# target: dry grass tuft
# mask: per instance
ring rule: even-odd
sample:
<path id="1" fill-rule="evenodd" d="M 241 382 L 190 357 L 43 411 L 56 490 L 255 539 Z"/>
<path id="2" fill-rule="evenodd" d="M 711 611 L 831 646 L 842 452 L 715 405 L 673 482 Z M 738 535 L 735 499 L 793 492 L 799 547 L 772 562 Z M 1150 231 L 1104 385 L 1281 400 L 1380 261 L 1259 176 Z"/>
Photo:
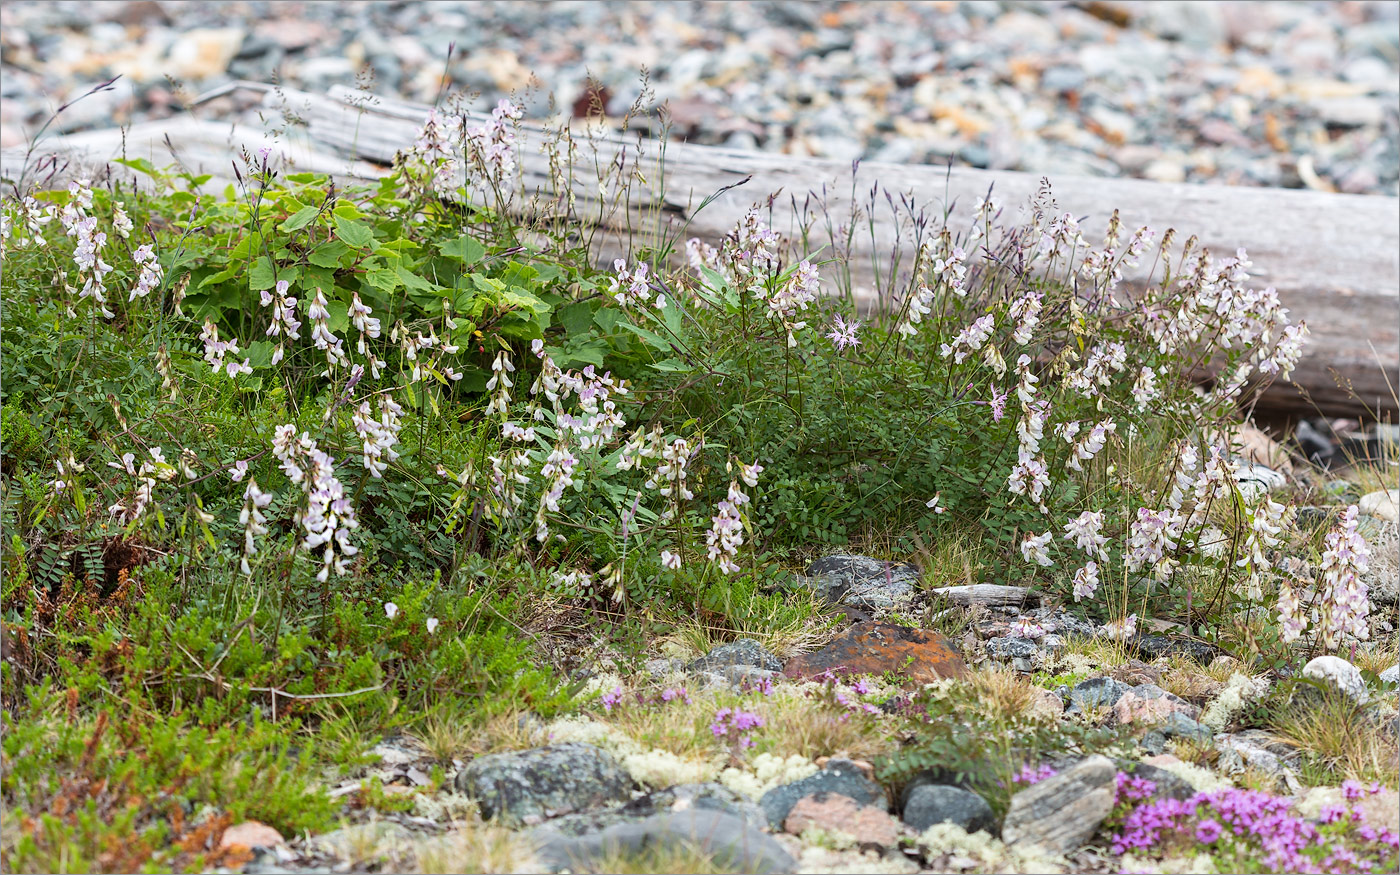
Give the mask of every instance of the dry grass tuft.
<path id="1" fill-rule="evenodd" d="M 1340 777 L 1369 782 L 1374 779 L 1393 786 L 1400 766 L 1400 749 L 1395 738 L 1375 723 L 1364 707 L 1339 692 L 1330 690 L 1315 697 L 1311 696 L 1290 706 L 1275 723 L 1273 730 L 1280 738 L 1300 748 L 1321 765 Z"/>
<path id="2" fill-rule="evenodd" d="M 968 680 L 981 707 L 982 714 L 993 720 L 1012 720 L 1027 713 L 1035 700 L 1035 691 L 1031 683 L 1022 675 L 1012 670 L 997 668 L 989 670 L 976 672 Z"/>
<path id="3" fill-rule="evenodd" d="M 416 871 L 424 873 L 507 873 L 523 871 L 534 871 L 533 849 L 522 836 L 503 827 L 486 824 L 461 825 L 457 830 L 420 845 L 416 853 Z"/>

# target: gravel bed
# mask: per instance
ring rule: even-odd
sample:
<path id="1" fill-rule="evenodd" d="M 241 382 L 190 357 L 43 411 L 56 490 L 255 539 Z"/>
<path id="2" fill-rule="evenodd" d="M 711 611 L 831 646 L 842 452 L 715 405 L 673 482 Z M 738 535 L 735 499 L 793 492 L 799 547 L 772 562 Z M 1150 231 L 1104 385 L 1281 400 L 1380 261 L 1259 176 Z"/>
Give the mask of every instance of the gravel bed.
<path id="1" fill-rule="evenodd" d="M 1121 176 L 1160 180 L 1315 189 L 1395 196 L 1400 193 L 1400 3 L 1000 2 L 511 3 L 507 2 L 131 2 L 7 2 L 3 7 L 0 141 L 17 146 L 60 104 L 112 75 L 123 75 L 113 90 L 81 102 L 60 116 L 56 130 L 78 130 L 168 116 L 193 96 L 234 79 L 273 80 L 310 91 L 359 82 L 378 93 L 431 103 L 446 87 L 479 93 L 483 108 L 506 94 L 523 99 L 533 119 L 557 109 L 585 116 L 596 105 L 618 120 L 642 93 L 641 68 L 647 69 L 653 102 L 669 104 L 670 136 L 701 143 L 838 159 L 957 164 L 1058 175 Z M 212 118 L 252 118 L 252 99 L 234 96 L 203 104 L 194 111 Z"/>

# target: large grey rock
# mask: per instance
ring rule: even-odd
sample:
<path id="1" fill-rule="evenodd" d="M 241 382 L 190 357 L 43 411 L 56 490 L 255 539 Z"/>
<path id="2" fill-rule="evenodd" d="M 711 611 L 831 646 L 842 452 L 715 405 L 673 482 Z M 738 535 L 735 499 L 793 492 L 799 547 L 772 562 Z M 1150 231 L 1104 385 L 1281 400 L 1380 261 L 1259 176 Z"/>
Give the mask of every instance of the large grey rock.
<path id="1" fill-rule="evenodd" d="M 455 788 L 477 801 L 483 818 L 499 817 L 506 824 L 533 824 L 548 818 L 629 800 L 633 782 L 612 755 L 592 745 L 577 743 L 567 743 L 524 751 L 489 755 L 477 758 L 459 771 L 455 779 Z"/>
<path id="2" fill-rule="evenodd" d="M 783 663 L 754 639 L 744 638 L 718 646 L 705 655 L 693 661 L 686 667 L 688 671 L 696 672 L 711 670 L 720 670 L 723 674 L 723 669 L 734 666 L 752 667 L 771 672 L 782 672 Z"/>
<path id="3" fill-rule="evenodd" d="M 836 554 L 817 559 L 807 567 L 804 578 L 797 578 L 796 585 L 811 589 L 827 600 L 867 611 L 889 611 L 909 607 L 918 589 L 919 572 L 917 568 L 906 563 L 894 563 L 854 554 Z"/>
<path id="4" fill-rule="evenodd" d="M 995 817 L 988 803 L 980 796 L 961 787 L 925 784 L 917 787 L 910 793 L 904 806 L 902 820 L 920 833 L 934 824 L 948 822 L 956 824 L 969 833 L 984 830 L 990 833 L 995 829 Z"/>
<path id="5" fill-rule="evenodd" d="M 1067 854 L 1082 846 L 1110 813 L 1114 805 L 1114 783 L 1118 767 L 1103 755 L 1095 755 L 1080 762 L 1069 769 L 1020 791 L 1013 796 L 1003 826 L 1002 838 L 1009 845 L 1032 845 L 1054 854 Z"/>
<path id="6" fill-rule="evenodd" d="M 1322 655 L 1314 658 L 1305 665 L 1302 671 L 1302 677 L 1317 680 L 1334 687 L 1360 704 L 1366 703 L 1370 697 L 1368 689 L 1360 670 L 1349 662 L 1339 657 L 1328 655 Z"/>
<path id="7" fill-rule="evenodd" d="M 710 782 L 677 785 L 640 796 L 619 806 L 582 812 L 551 819 L 545 828 L 566 836 L 580 836 L 595 833 L 620 823 L 636 822 L 655 815 L 672 811 L 697 810 L 717 811 L 742 820 L 752 829 L 762 831 L 767 825 L 767 816 L 760 806 L 721 784 Z"/>
<path id="8" fill-rule="evenodd" d="M 1035 655 L 1038 649 L 1036 644 L 1033 640 L 1026 638 L 1011 636 L 991 639 L 986 642 L 987 653 L 992 658 L 999 661 L 1009 661 L 1015 659 L 1029 659 Z"/>
<path id="9" fill-rule="evenodd" d="M 863 805 L 887 805 L 884 789 L 865 775 L 863 771 L 849 760 L 832 758 L 821 771 L 800 780 L 773 788 L 766 792 L 758 802 L 766 814 L 770 828 L 780 829 L 794 805 L 801 799 L 814 793 L 827 792 L 846 796 Z"/>
<path id="10" fill-rule="evenodd" d="M 1127 692 L 1131 689 L 1128 685 L 1109 677 L 1090 678 L 1077 684 L 1068 691 L 1066 714 L 1077 714 L 1090 707 L 1108 710 Z"/>
<path id="11" fill-rule="evenodd" d="M 1182 802 L 1190 799 L 1196 792 L 1193 786 L 1184 779 L 1167 770 L 1146 763 L 1138 762 L 1130 765 L 1132 776 L 1148 780 L 1154 783 L 1154 798 L 1171 798 Z"/>
<path id="12" fill-rule="evenodd" d="M 1381 672 L 1378 677 L 1381 682 L 1394 684 L 1400 683 L 1400 663 Z"/>
<path id="13" fill-rule="evenodd" d="M 671 852 L 682 842 L 709 856 L 717 865 L 726 871 L 765 875 L 795 872 L 796 863 L 783 847 L 771 837 L 749 826 L 741 819 L 719 811 L 698 809 L 658 814 L 633 822 L 615 824 L 596 833 L 580 836 L 566 836 L 546 827 L 534 831 L 531 836 L 538 842 L 537 861 L 551 872 L 583 870 L 606 858 L 622 855 L 633 856 L 652 851 Z"/>

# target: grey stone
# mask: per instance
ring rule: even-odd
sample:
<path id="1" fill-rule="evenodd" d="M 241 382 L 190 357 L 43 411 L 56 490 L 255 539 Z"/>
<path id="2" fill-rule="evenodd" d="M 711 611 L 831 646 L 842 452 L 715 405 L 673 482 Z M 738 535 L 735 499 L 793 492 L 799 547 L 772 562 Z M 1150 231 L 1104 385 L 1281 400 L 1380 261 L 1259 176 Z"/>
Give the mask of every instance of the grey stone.
<path id="1" fill-rule="evenodd" d="M 477 758 L 457 773 L 455 787 L 477 801 L 483 818 L 499 817 L 508 824 L 532 824 L 551 817 L 573 813 L 628 800 L 634 782 L 610 754 L 594 746 L 580 743 L 567 743 L 519 752 L 494 754 Z"/>
<path id="2" fill-rule="evenodd" d="M 1250 768 L 1273 777 L 1278 791 L 1291 793 L 1300 791 L 1302 786 L 1295 771 L 1300 760 L 1297 751 L 1276 741 L 1266 733 L 1258 730 L 1248 730 L 1240 733 L 1224 734 L 1216 737 L 1215 744 L 1220 754 L 1216 764 L 1219 770 L 1228 775 L 1239 774 Z"/>
<path id="3" fill-rule="evenodd" d="M 1144 763 L 1138 762 L 1123 770 L 1130 772 L 1135 777 L 1152 781 L 1155 786 L 1154 798 L 1169 798 L 1185 801 L 1193 796 L 1196 791 L 1189 782 L 1167 770 Z"/>
<path id="4" fill-rule="evenodd" d="M 835 597 L 824 596 L 829 600 L 867 611 L 889 611 L 908 607 L 918 589 L 919 572 L 913 565 L 883 561 L 864 556 L 847 554 L 835 554 L 813 561 L 806 570 L 806 578 L 825 578 L 819 585 L 825 592 L 841 594 Z"/>
<path id="5" fill-rule="evenodd" d="M 774 829 L 780 829 L 791 809 L 802 798 L 813 793 L 828 792 L 846 796 L 863 805 L 886 805 L 886 797 L 883 788 L 865 775 L 863 771 L 849 760 L 833 758 L 821 771 L 800 780 L 773 788 L 763 794 L 759 802 L 767 817 L 769 826 Z"/>
<path id="6" fill-rule="evenodd" d="M 749 826 L 741 819 L 723 812 L 698 808 L 657 814 L 638 821 L 615 824 L 593 834 L 573 837 L 563 835 L 548 828 L 534 830 L 532 837 L 540 844 L 535 858 L 551 872 L 583 869 L 604 858 L 621 854 L 638 855 L 649 851 L 674 849 L 678 843 L 686 843 L 706 854 L 727 871 L 764 875 L 795 872 L 796 862 L 775 839 Z"/>
<path id="7" fill-rule="evenodd" d="M 1207 665 L 1218 653 L 1218 649 L 1206 642 L 1182 636 L 1139 633 L 1129 643 L 1131 648 L 1142 659 L 1149 662 L 1158 658 L 1175 655 L 1186 656 L 1203 665 Z"/>
<path id="8" fill-rule="evenodd" d="M 1248 463 L 1244 460 L 1238 460 L 1241 464 L 1237 477 L 1241 492 L 1247 497 L 1255 496 L 1272 492 L 1287 485 L 1287 478 L 1282 474 L 1265 465 L 1254 463 Z"/>
<path id="9" fill-rule="evenodd" d="M 661 678 L 670 674 L 682 672 L 686 669 L 686 662 L 675 657 L 667 658 L 658 657 L 644 661 L 644 670 L 653 678 Z"/>
<path id="10" fill-rule="evenodd" d="M 686 667 L 688 671 L 720 670 L 734 666 L 748 666 L 772 672 L 781 672 L 783 663 L 754 639 L 744 638 L 718 646 L 705 655 L 693 661 Z"/>
<path id="11" fill-rule="evenodd" d="M 1359 670 L 1349 662 L 1336 656 L 1324 655 L 1314 658 L 1305 665 L 1302 671 L 1302 677 L 1318 680 L 1331 685 L 1362 705 L 1371 698 L 1366 683 Z"/>
<path id="12" fill-rule="evenodd" d="M 1382 671 L 1379 675 L 1379 680 L 1385 683 L 1395 684 L 1400 683 L 1400 663 Z"/>
<path id="13" fill-rule="evenodd" d="M 1067 854 L 1082 846 L 1093 834 L 1114 807 L 1114 782 L 1118 769 L 1106 756 L 1096 755 L 1083 760 L 1069 769 L 1020 791 L 1013 796 L 1003 826 L 1002 837 L 1008 845 L 1032 845 L 1054 854 Z"/>
<path id="14" fill-rule="evenodd" d="M 1030 639 L 1011 636 L 991 639 L 986 642 L 987 654 L 998 661 L 1007 661 L 1017 659 L 1029 659 L 1035 655 L 1038 649 L 1036 643 Z"/>
<path id="15" fill-rule="evenodd" d="M 618 806 L 562 816 L 549 821 L 546 828 L 566 836 L 576 837 L 598 832 L 620 823 L 635 822 L 657 814 L 691 809 L 717 811 L 742 820 L 752 829 L 761 831 L 767 824 L 767 816 L 759 805 L 718 783 L 709 782 L 679 785 L 645 794 Z"/>
<path id="16" fill-rule="evenodd" d="M 1068 691 L 1066 714 L 1079 714 L 1087 707 L 1092 707 L 1106 709 L 1110 708 L 1131 688 L 1126 684 L 1109 677 L 1090 678 L 1077 684 Z"/>
<path id="17" fill-rule="evenodd" d="M 970 833 L 982 830 L 993 832 L 995 828 L 995 817 L 988 803 L 980 796 L 968 790 L 956 786 L 927 784 L 916 787 L 909 795 L 903 809 L 903 821 L 916 830 L 922 832 L 934 824 L 947 822 L 954 823 Z"/>

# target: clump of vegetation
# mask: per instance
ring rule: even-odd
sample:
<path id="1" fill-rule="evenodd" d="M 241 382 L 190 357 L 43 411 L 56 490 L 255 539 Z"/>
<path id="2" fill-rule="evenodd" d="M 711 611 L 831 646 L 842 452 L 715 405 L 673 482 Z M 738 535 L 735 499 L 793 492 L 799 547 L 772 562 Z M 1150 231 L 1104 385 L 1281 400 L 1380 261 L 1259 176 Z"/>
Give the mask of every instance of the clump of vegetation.
<path id="1" fill-rule="evenodd" d="M 989 193 L 963 229 L 890 199 L 915 258 L 886 275 L 876 315 L 855 311 L 848 273 L 838 232 L 819 242 L 815 212 L 782 236 L 753 208 L 723 241 L 653 239 L 599 270 L 566 171 L 572 140 L 561 132 L 551 192 L 524 192 L 516 156 L 520 109 L 503 101 L 487 119 L 439 111 L 376 187 L 341 189 L 323 174 L 283 173 L 269 153 L 242 156 L 239 187 L 211 196 L 204 177 L 123 160 L 150 182 L 139 191 L 74 179 L 65 189 L 25 191 L 3 204 L 3 608 L 4 806 L 12 824 L 0 853 L 9 868 L 61 871 L 223 866 L 205 839 L 235 820 L 254 817 L 288 833 L 322 828 L 342 813 L 320 776 L 355 768 L 378 737 L 401 730 L 428 739 L 440 760 L 482 745 L 476 733 L 529 713 L 546 719 L 584 704 L 568 674 L 598 640 L 638 657 L 654 639 L 758 637 L 782 651 L 820 638 L 816 604 L 774 591 L 786 564 L 825 545 L 873 542 L 950 557 L 931 580 L 1033 581 L 1129 635 L 1152 612 L 1200 618 L 1277 600 L 1282 623 L 1252 636 L 1258 652 L 1281 653 L 1309 627 L 1297 584 L 1275 561 L 1290 510 L 1239 477 L 1228 446 L 1211 440 L 1264 380 L 1288 376 L 1305 338 L 1270 290 L 1250 289 L 1246 254 L 1223 258 L 1111 219 L 1105 240 L 1089 242 L 1044 186 L 1019 226 Z M 1027 718 L 1028 685 L 994 678 L 977 689 L 994 710 L 994 726 L 969 736 L 946 689 L 920 692 L 906 703 L 909 744 L 896 751 L 869 703 L 829 686 L 810 708 L 777 699 L 708 719 L 677 706 L 665 729 L 715 737 L 666 741 L 681 752 L 719 745 L 735 765 L 749 748 L 778 757 L 809 748 L 888 754 L 882 773 L 896 784 L 935 764 L 963 772 L 1003 808 L 1022 769 L 1061 752 L 1106 749 L 1113 737 Z M 1367 632 L 1353 511 L 1322 546 L 1324 579 L 1308 644 L 1334 648 Z M 1148 258 L 1148 292 L 1128 299 L 1122 274 Z M 1207 360 L 1224 376 L 1202 394 L 1186 376 Z M 620 162 L 606 190 L 627 191 L 641 167 Z M 972 767 L 989 756 L 1012 771 L 983 775 Z M 1339 747 L 1329 769 L 1355 759 Z"/>

